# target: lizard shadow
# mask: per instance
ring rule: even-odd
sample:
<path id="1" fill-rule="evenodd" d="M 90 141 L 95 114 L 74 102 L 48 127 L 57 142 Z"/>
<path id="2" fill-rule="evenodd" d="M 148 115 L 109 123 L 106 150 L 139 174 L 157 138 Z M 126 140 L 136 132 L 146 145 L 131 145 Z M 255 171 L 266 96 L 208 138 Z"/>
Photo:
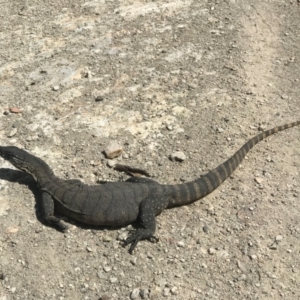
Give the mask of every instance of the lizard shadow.
<path id="1" fill-rule="evenodd" d="M 29 190 L 33 193 L 35 200 L 35 213 L 38 221 L 44 225 L 52 228 L 58 230 L 57 228 L 50 225 L 45 221 L 43 217 L 42 200 L 42 194 L 39 188 L 37 183 L 32 176 L 21 171 L 7 168 L 0 168 L 0 180 L 5 180 L 14 183 L 16 183 L 27 186 Z M 72 219 L 61 216 L 63 220 L 67 219 L 68 224 L 74 224 L 78 227 L 84 229 L 112 230 L 116 230 L 125 227 L 121 226 L 109 227 L 84 224 Z M 131 224 L 134 229 L 138 228 L 138 221 Z"/>
<path id="2" fill-rule="evenodd" d="M 33 193 L 35 200 L 35 210 L 36 216 L 38 220 L 39 221 L 45 225 L 46 225 L 45 221 L 43 220 L 42 213 L 41 202 L 42 196 L 40 191 L 38 187 L 38 185 L 31 175 L 25 173 L 21 171 L 12 169 L 5 168 L 1 168 L 0 171 L 0 178 L 1 180 L 5 180 L 14 183 L 16 183 L 27 186 L 29 190 Z"/>

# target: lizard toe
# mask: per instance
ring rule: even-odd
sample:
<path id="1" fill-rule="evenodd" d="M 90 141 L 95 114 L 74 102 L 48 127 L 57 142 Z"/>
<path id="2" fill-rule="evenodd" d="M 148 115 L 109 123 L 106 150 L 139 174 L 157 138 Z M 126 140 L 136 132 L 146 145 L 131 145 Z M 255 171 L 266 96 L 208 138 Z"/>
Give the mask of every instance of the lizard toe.
<path id="1" fill-rule="evenodd" d="M 130 244 L 131 244 L 130 248 L 129 249 L 129 253 L 132 254 L 132 253 L 139 241 L 140 241 L 144 239 L 149 239 L 153 237 L 153 234 L 151 230 L 148 230 L 144 228 L 138 228 L 135 233 L 128 237 L 123 244 L 123 247 L 125 247 Z"/>

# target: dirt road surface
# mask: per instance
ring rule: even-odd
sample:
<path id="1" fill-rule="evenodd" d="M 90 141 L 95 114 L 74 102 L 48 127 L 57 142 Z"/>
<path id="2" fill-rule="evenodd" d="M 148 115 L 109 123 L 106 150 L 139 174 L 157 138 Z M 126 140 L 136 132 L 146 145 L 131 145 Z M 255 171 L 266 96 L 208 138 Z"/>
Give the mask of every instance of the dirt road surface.
<path id="1" fill-rule="evenodd" d="M 126 180 L 126 176 L 109 168 L 102 152 L 110 142 L 117 141 L 125 149 L 116 162 L 146 169 L 160 183 L 177 183 L 197 178 L 229 157 L 245 142 L 260 131 L 300 119 L 300 1 L 217 0 L 121 1 L 108 0 L 3 1 L 0 6 L 0 145 L 18 145 L 44 159 L 61 178 L 78 178 L 91 185 L 103 181 Z M 300 299 L 300 127 L 274 135 L 255 147 L 232 176 L 216 191 L 192 205 L 164 211 L 157 219 L 158 243 L 140 242 L 132 256 L 120 244 L 132 230 L 132 226 L 112 230 L 87 227 L 67 219 L 71 226 L 70 232 L 63 234 L 45 224 L 38 206 L 40 195 L 32 178 L 17 171 L 7 162 L 0 159 L 0 300 L 21 299 L 78 299 L 82 300 L 137 299 Z M 169 156 L 176 151 L 182 151 L 187 158 L 182 162 L 170 161 Z"/>

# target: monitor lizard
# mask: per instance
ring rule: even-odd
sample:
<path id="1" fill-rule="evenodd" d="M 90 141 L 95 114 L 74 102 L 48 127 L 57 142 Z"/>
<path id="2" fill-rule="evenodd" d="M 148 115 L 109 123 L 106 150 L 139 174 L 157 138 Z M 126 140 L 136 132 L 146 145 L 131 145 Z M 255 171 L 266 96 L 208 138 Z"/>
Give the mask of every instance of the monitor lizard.
<path id="1" fill-rule="evenodd" d="M 139 228 L 124 241 L 124 246 L 130 245 L 129 252 L 132 252 L 140 240 L 152 237 L 156 228 L 156 215 L 160 214 L 164 209 L 189 204 L 204 197 L 216 189 L 230 176 L 253 146 L 270 135 L 289 128 L 300 125 L 300 121 L 292 123 L 266 130 L 255 136 L 243 145 L 236 153 L 223 163 L 203 176 L 193 181 L 175 185 L 161 184 L 151 179 L 140 177 L 132 177 L 123 182 L 108 182 L 103 184 L 91 186 L 75 179 L 65 180 L 58 178 L 43 160 L 15 146 L 0 146 L 0 156 L 19 169 L 33 176 L 42 192 L 42 206 L 45 220 L 64 232 L 68 227 L 66 223 L 54 215 L 54 211 L 86 224 L 109 226 L 123 226 L 139 220 Z"/>

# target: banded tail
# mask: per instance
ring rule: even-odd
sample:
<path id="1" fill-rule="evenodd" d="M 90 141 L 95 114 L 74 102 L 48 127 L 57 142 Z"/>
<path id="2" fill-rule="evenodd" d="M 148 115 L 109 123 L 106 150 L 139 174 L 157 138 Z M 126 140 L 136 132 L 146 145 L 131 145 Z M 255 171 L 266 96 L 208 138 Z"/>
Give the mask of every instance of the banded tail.
<path id="1" fill-rule="evenodd" d="M 182 184 L 172 185 L 167 185 L 166 189 L 171 198 L 168 207 L 171 207 L 189 204 L 204 197 L 213 191 L 218 187 L 230 176 L 245 157 L 250 150 L 258 143 L 268 137 L 278 132 L 300 125 L 300 120 L 292 123 L 272 128 L 261 133 L 257 135 L 251 139 L 240 148 L 236 153 L 223 163 L 200 178 L 190 182 Z"/>

